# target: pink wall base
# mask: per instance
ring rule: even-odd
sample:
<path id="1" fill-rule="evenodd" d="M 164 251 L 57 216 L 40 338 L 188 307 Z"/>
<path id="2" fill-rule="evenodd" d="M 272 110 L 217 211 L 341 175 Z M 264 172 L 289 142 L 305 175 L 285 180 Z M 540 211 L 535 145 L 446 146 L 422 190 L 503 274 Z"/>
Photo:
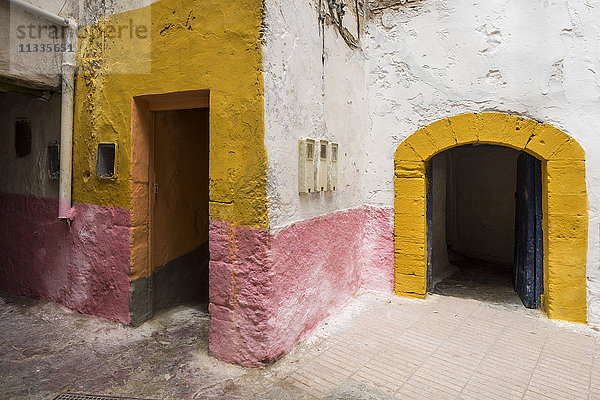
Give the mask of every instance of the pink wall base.
<path id="1" fill-rule="evenodd" d="M 250 367 L 262 366 L 289 351 L 315 328 L 317 324 L 351 298 L 360 288 L 391 292 L 393 279 L 393 210 L 365 207 L 331 214 L 294 224 L 275 235 L 264 229 L 232 226 L 228 223 L 210 221 L 210 319 L 209 348 L 214 355 L 224 360 Z M 129 324 L 130 213 L 125 209 L 76 204 L 70 212 L 73 217 L 73 224 L 58 220 L 58 200 L 0 193 L 0 290 L 61 303 L 74 310 Z"/>
<path id="2" fill-rule="evenodd" d="M 58 302 L 76 311 L 90 314 L 129 324 L 128 298 L 129 294 L 130 224 L 130 213 L 125 209 L 76 204 L 71 211 L 73 218 L 72 224 L 58 220 L 58 200 L 11 194 L 0 194 L 0 289 L 9 293 Z"/>
<path id="3" fill-rule="evenodd" d="M 284 354 L 305 337 L 326 317 L 342 305 L 361 288 L 380 291 L 391 292 L 393 280 L 393 211 L 366 207 L 331 214 L 295 224 L 274 235 L 262 229 L 234 227 L 222 222 L 211 222 L 210 312 L 211 316 L 209 346 L 212 353 L 221 359 L 250 367 L 260 366 Z"/>
<path id="4" fill-rule="evenodd" d="M 388 293 L 394 293 L 394 236 L 393 227 L 394 213 L 393 209 L 387 209 L 368 207 L 364 209 L 364 224 L 361 269 L 362 288 L 370 290 Z"/>
<path id="5" fill-rule="evenodd" d="M 268 322 L 274 310 L 270 297 L 272 291 L 271 287 L 272 271 L 269 265 L 267 251 L 271 238 L 265 229 L 232 226 L 228 223 L 211 221 L 210 226 L 210 300 L 209 311 L 210 315 L 209 348 L 212 354 L 223 360 L 249 367 L 261 366 L 265 360 L 270 360 L 268 330 Z"/>

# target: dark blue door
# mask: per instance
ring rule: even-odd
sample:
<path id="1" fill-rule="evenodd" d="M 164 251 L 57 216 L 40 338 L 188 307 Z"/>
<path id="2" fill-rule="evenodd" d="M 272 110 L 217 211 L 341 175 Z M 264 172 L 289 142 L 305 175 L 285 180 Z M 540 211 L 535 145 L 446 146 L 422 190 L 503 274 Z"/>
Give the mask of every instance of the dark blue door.
<path id="1" fill-rule="evenodd" d="M 515 250 L 514 283 L 515 289 L 526 308 L 535 308 L 540 307 L 541 297 L 543 290 L 543 255 L 542 210 L 541 161 L 526 153 L 521 153 L 518 159 L 517 170 L 516 204 L 515 235 Z"/>
<path id="2" fill-rule="evenodd" d="M 427 243 L 427 292 L 433 292 L 433 268 L 432 263 L 433 241 L 433 162 L 430 160 L 426 165 L 427 188 L 426 191 L 426 221 Z"/>

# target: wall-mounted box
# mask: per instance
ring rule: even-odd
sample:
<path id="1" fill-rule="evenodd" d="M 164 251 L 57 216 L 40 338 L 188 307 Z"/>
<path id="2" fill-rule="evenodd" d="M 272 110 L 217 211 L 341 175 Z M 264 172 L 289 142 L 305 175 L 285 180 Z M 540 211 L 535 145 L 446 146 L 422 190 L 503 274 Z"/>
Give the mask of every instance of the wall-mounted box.
<path id="1" fill-rule="evenodd" d="M 328 166 L 329 148 L 327 140 L 322 139 L 318 141 L 318 149 L 317 166 L 316 189 L 318 191 L 326 191 L 328 188 Z"/>
<path id="2" fill-rule="evenodd" d="M 116 143 L 99 143 L 97 148 L 96 169 L 96 177 L 103 179 L 111 179 L 115 177 Z"/>
<path id="3" fill-rule="evenodd" d="M 60 145 L 56 142 L 51 144 L 47 147 L 48 171 L 50 180 L 55 181 L 59 181 L 60 177 Z"/>
<path id="4" fill-rule="evenodd" d="M 299 193 L 311 193 L 315 191 L 315 140 L 307 138 L 299 138 L 299 152 L 298 177 Z"/>
<path id="5" fill-rule="evenodd" d="M 330 143 L 329 155 L 328 174 L 328 191 L 336 191 L 338 186 L 338 143 Z"/>

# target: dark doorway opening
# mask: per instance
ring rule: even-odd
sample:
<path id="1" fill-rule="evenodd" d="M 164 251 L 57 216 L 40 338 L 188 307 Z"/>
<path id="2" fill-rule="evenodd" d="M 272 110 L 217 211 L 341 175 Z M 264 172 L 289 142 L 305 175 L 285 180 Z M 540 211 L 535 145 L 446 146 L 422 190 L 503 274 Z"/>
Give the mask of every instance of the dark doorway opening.
<path id="1" fill-rule="evenodd" d="M 428 203 L 427 212 L 428 234 L 428 291 L 445 295 L 470 298 L 496 303 L 511 304 L 523 304 L 529 308 L 539 307 L 542 288 L 543 255 L 542 248 L 541 162 L 528 154 L 500 146 L 481 145 L 477 146 L 460 146 L 441 153 L 432 158 L 428 166 Z"/>
<path id="2" fill-rule="evenodd" d="M 154 284 L 153 300 L 155 312 L 183 304 L 201 305 L 202 309 L 208 309 L 209 273 L 209 108 L 192 109 L 154 112 L 152 118 L 152 142 L 150 176 L 152 193 L 150 202 L 151 218 L 151 256 L 155 272 L 153 276 Z"/>

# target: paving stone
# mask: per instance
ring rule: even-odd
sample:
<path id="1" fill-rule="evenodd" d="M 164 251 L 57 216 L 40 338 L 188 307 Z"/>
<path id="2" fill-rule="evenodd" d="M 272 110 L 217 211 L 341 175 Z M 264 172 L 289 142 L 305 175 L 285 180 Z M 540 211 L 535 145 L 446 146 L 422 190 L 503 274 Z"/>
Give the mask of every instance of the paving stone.
<path id="1" fill-rule="evenodd" d="M 161 314 L 136 329 L 66 311 L 54 304 L 6 296 L 0 307 L 0 399 L 47 400 L 64 391 L 160 399 L 310 399 L 344 400 L 435 399 L 600 399 L 600 334 L 586 326 L 550 321 L 540 313 L 509 304 L 504 306 L 467 299 L 433 295 L 424 301 L 404 299 L 389 295 L 367 293 L 352 299 L 347 306 L 359 311 L 351 318 L 334 315 L 289 354 L 263 369 L 246 369 L 216 360 L 208 354 L 208 315 L 199 308 L 181 307 Z"/>

